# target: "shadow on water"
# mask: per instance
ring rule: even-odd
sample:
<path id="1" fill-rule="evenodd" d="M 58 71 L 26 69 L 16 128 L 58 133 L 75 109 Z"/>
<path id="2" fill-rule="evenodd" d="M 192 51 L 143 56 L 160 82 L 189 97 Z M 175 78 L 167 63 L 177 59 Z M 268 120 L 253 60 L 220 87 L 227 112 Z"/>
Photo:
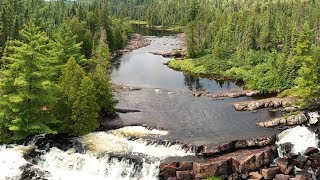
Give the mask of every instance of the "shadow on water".
<path id="1" fill-rule="evenodd" d="M 149 52 L 168 52 L 180 47 L 183 43 L 180 39 L 174 36 L 166 36 L 162 37 L 147 37 L 150 42 L 150 45 L 133 51 L 123 55 L 120 59 L 116 60 L 113 64 L 112 81 L 117 84 L 123 85 L 127 85 L 151 88 L 157 88 L 185 90 L 195 90 L 220 91 L 225 91 L 238 89 L 242 89 L 242 86 L 237 83 L 229 81 L 217 80 L 198 77 L 180 72 L 169 68 L 162 64 L 171 59 L 168 59 L 158 55 L 154 55 Z"/>
<path id="2" fill-rule="evenodd" d="M 161 30 L 155 29 L 151 27 L 147 27 L 142 25 L 134 24 L 133 23 L 132 27 L 134 31 L 135 32 L 140 34 L 144 36 L 155 36 L 159 37 L 166 36 L 170 36 L 175 35 L 175 33 L 171 31 L 165 30 Z"/>

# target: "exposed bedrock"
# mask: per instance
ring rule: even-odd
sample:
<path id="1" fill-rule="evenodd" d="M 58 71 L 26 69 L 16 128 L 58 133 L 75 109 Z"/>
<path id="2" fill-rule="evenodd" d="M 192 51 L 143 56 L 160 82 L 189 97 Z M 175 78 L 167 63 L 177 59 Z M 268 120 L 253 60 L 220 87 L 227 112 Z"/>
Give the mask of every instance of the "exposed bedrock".
<path id="1" fill-rule="evenodd" d="M 258 170 L 265 165 L 269 165 L 277 155 L 277 151 L 275 146 L 268 146 L 270 147 L 258 148 L 259 149 L 240 150 L 230 153 L 224 154 L 220 156 L 216 157 L 201 159 L 203 158 L 192 158 L 188 157 L 178 158 L 169 158 L 163 161 L 160 165 L 160 178 L 163 179 L 175 178 L 180 179 L 200 179 L 212 176 L 217 176 L 230 175 L 234 173 L 244 174 L 253 171 Z"/>
<path id="2" fill-rule="evenodd" d="M 283 117 L 277 118 L 262 122 L 258 122 L 257 125 L 261 127 L 270 128 L 276 127 L 279 126 L 290 126 L 308 124 L 313 125 L 317 125 L 319 121 L 320 117 L 320 114 L 319 116 L 318 112 L 311 112 L 307 113 L 305 112 L 301 112 L 299 113 Z"/>
<path id="3" fill-rule="evenodd" d="M 270 98 L 258 100 L 251 101 L 237 102 L 233 104 L 233 107 L 238 111 L 252 111 L 264 108 L 284 108 L 289 110 L 287 111 L 295 111 L 299 109 L 299 107 L 297 107 L 291 106 L 296 98 L 290 97 L 286 98 Z"/>
<path id="4" fill-rule="evenodd" d="M 230 98 L 247 97 L 251 97 L 261 95 L 263 94 L 258 91 L 246 90 L 232 90 L 234 91 L 230 91 L 221 93 L 215 93 L 207 91 L 192 91 L 192 94 L 197 97 L 204 96 L 214 98 Z"/>

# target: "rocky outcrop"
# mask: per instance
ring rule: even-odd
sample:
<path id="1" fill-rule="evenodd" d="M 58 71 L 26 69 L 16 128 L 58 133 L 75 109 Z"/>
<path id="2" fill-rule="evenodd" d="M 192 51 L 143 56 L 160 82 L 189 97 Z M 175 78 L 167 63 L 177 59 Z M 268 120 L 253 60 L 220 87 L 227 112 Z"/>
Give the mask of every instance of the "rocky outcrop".
<path id="1" fill-rule="evenodd" d="M 119 85 L 117 85 L 113 84 L 113 89 L 118 92 L 124 92 L 137 91 L 142 89 L 143 88 L 129 86 Z"/>
<path id="2" fill-rule="evenodd" d="M 252 101 L 237 102 L 233 104 L 233 107 L 238 111 L 252 111 L 257 110 L 263 108 L 288 108 L 292 109 L 292 107 L 291 105 L 296 98 L 290 97 L 288 98 L 270 98 Z M 297 107 L 295 107 L 295 109 L 300 109 Z"/>
<path id="3" fill-rule="evenodd" d="M 263 166 L 268 165 L 277 157 L 277 152 L 275 146 L 256 149 L 244 150 L 240 150 L 230 153 L 225 154 L 217 157 L 203 159 L 199 158 L 195 160 L 191 160 L 187 161 L 182 158 L 182 160 L 176 159 L 173 160 L 169 158 L 164 161 L 160 166 L 160 179 L 167 179 L 171 178 L 184 179 L 200 179 L 212 176 L 232 175 L 234 173 L 238 174 L 242 174 L 245 178 L 249 177 L 245 173 L 258 170 Z"/>
<path id="4" fill-rule="evenodd" d="M 184 58 L 186 54 L 186 51 L 185 51 L 181 48 L 170 52 L 150 52 L 151 54 L 158 55 L 162 56 L 166 58 Z"/>
<path id="5" fill-rule="evenodd" d="M 230 98 L 247 97 L 251 97 L 261 95 L 263 94 L 258 91 L 246 90 L 233 90 L 235 91 L 230 91 L 222 93 L 219 93 L 219 94 L 206 91 L 192 91 L 192 94 L 197 97 L 204 96 L 214 98 Z"/>
<path id="6" fill-rule="evenodd" d="M 217 144 L 208 144 L 198 147 L 196 151 L 197 154 L 202 154 L 208 156 L 210 156 L 227 152 L 233 151 L 239 149 L 251 148 L 258 147 L 262 147 L 274 144 L 276 140 L 276 136 L 274 135 L 272 136 L 268 136 L 264 137 L 254 138 L 240 140 L 236 140 L 228 142 Z"/>
<path id="7" fill-rule="evenodd" d="M 282 125 L 291 126 L 297 125 L 301 125 L 308 122 L 308 120 L 305 114 L 301 112 L 301 113 L 294 115 L 293 115 L 286 117 L 282 117 L 273 119 L 268 121 L 262 122 L 257 123 L 258 126 L 263 127 L 270 128 Z"/>
<path id="8" fill-rule="evenodd" d="M 132 35 L 129 42 L 127 44 L 124 49 L 123 49 L 116 51 L 113 57 L 115 59 L 127 52 L 133 51 L 133 50 L 150 45 L 150 43 L 146 38 L 139 34 L 135 34 L 137 33 L 133 34 Z"/>

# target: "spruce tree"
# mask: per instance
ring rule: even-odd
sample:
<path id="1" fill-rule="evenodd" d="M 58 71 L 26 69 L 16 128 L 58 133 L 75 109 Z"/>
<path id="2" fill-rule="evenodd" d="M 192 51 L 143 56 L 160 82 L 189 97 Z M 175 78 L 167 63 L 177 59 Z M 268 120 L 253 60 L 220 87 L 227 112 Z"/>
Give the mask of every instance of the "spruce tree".
<path id="1" fill-rule="evenodd" d="M 84 70 L 79 66 L 73 57 L 71 57 L 68 62 L 64 65 L 62 72 L 62 75 L 60 79 L 61 93 L 61 98 L 56 108 L 56 115 L 58 119 L 63 123 L 58 127 L 59 131 L 66 132 L 70 131 L 69 130 L 70 125 L 71 126 L 73 122 L 71 121 L 72 107 L 77 98 L 77 94 L 83 78 L 84 78 L 85 74 Z"/>
<path id="2" fill-rule="evenodd" d="M 89 77 L 85 76 L 82 81 L 81 85 L 79 88 L 79 90 L 76 95 L 76 99 L 72 106 L 72 118 L 71 116 L 72 124 L 69 133 L 73 135 L 81 135 L 92 132 L 93 131 L 98 128 L 99 124 L 98 122 L 99 108 L 97 101 L 96 92 L 95 86 L 93 82 Z"/>
<path id="3" fill-rule="evenodd" d="M 50 40 L 47 36 L 31 23 L 29 23 L 24 29 L 20 31 L 21 40 L 10 41 L 7 45 L 6 50 L 8 53 L 3 57 L 3 62 L 5 62 L 2 66 L 0 83 L 1 97 L 0 110 L 1 108 L 1 125 L 4 131 L 10 135 L 12 140 L 19 140 L 33 134 L 46 133 L 57 133 L 51 127 L 52 124 L 58 123 L 53 114 L 52 109 L 57 102 L 57 85 L 51 81 L 53 73 L 49 60 L 51 55 L 49 51 L 51 47 Z"/>
<path id="4" fill-rule="evenodd" d="M 67 63 L 67 62 L 71 57 L 75 58 L 76 62 L 80 65 L 84 66 L 87 62 L 85 58 L 81 53 L 81 47 L 82 43 L 78 43 L 76 42 L 77 38 L 77 35 L 74 35 L 69 27 L 64 24 L 57 30 L 57 31 L 54 36 L 55 45 L 54 48 L 54 52 L 56 56 L 56 58 L 59 64 L 63 65 Z"/>
<path id="5" fill-rule="evenodd" d="M 109 68 L 109 64 L 108 60 L 110 60 L 111 56 L 107 45 L 101 40 L 100 40 L 96 50 L 95 49 L 95 54 L 92 61 L 93 61 L 93 66 L 94 64 L 93 70 L 89 75 L 89 77 L 93 80 L 96 90 L 97 94 L 96 94 L 101 114 L 106 115 L 114 115 L 115 113 L 115 106 L 117 102 L 113 97 L 112 90 L 109 77 L 108 78 L 107 71 L 108 66 Z"/>

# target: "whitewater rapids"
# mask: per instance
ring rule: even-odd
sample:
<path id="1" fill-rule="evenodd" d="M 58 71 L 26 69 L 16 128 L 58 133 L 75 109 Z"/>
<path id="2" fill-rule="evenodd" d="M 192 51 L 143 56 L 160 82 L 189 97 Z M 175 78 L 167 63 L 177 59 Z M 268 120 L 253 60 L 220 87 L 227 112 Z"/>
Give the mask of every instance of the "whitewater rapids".
<path id="1" fill-rule="evenodd" d="M 27 146 L 13 145 L 6 145 L 0 146 L 0 179 L 20 179 L 26 165 L 30 164 L 35 174 L 39 177 L 52 180 L 77 179 L 97 179 L 95 180 L 110 179 L 125 180 L 132 179 L 147 180 L 158 179 L 159 165 L 161 160 L 167 157 L 174 156 L 187 156 L 193 154 L 186 150 L 182 149 L 181 145 L 168 143 L 164 144 L 151 143 L 142 138 L 149 136 L 164 136 L 170 132 L 160 130 L 144 128 L 146 127 L 134 126 L 136 127 L 127 127 L 107 132 L 95 132 L 75 139 L 85 148 L 84 153 L 79 153 L 73 148 L 64 151 L 54 147 L 50 148 L 49 151 L 42 152 L 35 159 L 36 163 L 29 162 L 23 157 L 35 148 L 37 152 L 35 145 L 31 143 Z M 129 137 L 136 137 L 133 140 Z"/>

